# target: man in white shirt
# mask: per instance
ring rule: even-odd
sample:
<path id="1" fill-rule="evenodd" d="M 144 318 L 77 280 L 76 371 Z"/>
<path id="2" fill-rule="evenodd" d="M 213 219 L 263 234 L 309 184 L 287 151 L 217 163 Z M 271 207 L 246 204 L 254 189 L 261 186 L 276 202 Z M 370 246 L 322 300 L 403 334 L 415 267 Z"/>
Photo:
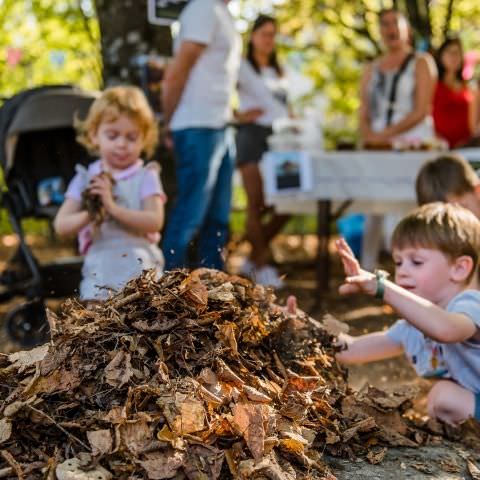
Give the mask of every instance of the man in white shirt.
<path id="1" fill-rule="evenodd" d="M 198 232 L 198 264 L 220 269 L 224 266 L 221 253 L 227 239 L 229 215 L 231 204 L 231 181 L 234 168 L 233 137 L 227 128 L 227 122 L 231 119 L 230 98 L 236 84 L 241 54 L 241 41 L 227 7 L 228 0 L 191 0 L 180 16 L 180 31 L 175 43 L 175 55 L 167 71 L 163 87 L 163 103 L 166 120 L 172 133 L 176 157 L 177 197 L 166 228 L 163 245 L 167 270 L 185 266 L 188 246 Z"/>

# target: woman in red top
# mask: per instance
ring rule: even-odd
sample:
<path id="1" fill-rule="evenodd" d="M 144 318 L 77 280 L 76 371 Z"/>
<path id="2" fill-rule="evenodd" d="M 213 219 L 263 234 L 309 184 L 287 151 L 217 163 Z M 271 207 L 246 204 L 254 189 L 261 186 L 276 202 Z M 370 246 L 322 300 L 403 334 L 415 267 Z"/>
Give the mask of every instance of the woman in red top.
<path id="1" fill-rule="evenodd" d="M 449 143 L 450 148 L 458 147 L 469 141 L 475 131 L 476 119 L 476 102 L 475 93 L 468 86 L 462 76 L 463 64 L 463 49 L 459 38 L 447 38 L 439 48 L 436 56 L 439 78 L 436 88 L 433 104 L 433 116 L 436 133 Z"/>

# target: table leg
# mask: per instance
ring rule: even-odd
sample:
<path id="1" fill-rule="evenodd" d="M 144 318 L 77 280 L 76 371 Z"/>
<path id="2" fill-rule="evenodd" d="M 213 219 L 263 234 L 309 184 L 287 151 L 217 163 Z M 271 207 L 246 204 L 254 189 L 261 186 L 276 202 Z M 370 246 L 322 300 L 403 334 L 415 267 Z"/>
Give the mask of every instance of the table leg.
<path id="1" fill-rule="evenodd" d="M 319 304 L 323 301 L 323 296 L 328 292 L 329 286 L 330 264 L 329 250 L 330 230 L 332 218 L 331 205 L 331 200 L 320 200 L 317 204 L 317 233 L 318 239 L 317 262 L 317 279 L 316 292 L 317 296 L 316 303 Z"/>

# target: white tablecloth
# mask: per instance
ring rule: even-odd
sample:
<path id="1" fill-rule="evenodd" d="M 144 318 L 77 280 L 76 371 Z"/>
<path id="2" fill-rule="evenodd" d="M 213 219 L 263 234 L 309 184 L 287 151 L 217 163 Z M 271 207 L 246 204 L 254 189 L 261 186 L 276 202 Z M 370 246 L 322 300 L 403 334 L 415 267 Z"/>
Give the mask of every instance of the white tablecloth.
<path id="1" fill-rule="evenodd" d="M 313 189 L 308 192 L 281 193 L 266 195 L 267 204 L 275 206 L 278 212 L 296 214 L 315 213 L 318 200 L 333 200 L 334 206 L 353 198 L 349 212 L 374 213 L 383 213 L 392 212 L 403 213 L 416 205 L 415 180 L 420 168 L 424 162 L 438 155 L 438 152 L 424 151 L 415 152 L 365 151 L 354 151 L 316 152 L 309 152 L 312 159 L 313 181 Z M 475 148 L 457 151 L 471 161 L 480 161 L 480 149 Z"/>

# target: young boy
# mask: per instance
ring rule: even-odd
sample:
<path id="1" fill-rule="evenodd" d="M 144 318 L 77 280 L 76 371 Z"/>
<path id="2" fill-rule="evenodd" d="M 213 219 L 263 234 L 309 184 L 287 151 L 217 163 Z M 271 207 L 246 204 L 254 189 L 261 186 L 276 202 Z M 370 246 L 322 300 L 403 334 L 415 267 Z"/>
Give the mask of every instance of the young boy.
<path id="1" fill-rule="evenodd" d="M 472 211 L 480 219 L 480 179 L 470 164 L 462 156 L 451 154 L 445 154 L 424 164 L 417 177 L 416 183 L 417 203 L 421 205 L 432 202 L 440 201 L 452 203 L 457 203 Z"/>
<path id="2" fill-rule="evenodd" d="M 404 320 L 397 321 L 389 330 L 355 337 L 343 334 L 338 338 L 347 348 L 338 354 L 338 360 L 347 364 L 363 363 L 393 357 L 405 353 L 419 374 L 441 378 L 430 391 L 428 398 L 428 409 L 431 416 L 455 425 L 471 416 L 480 419 L 480 291 L 468 289 L 469 283 L 477 269 L 480 247 L 480 221 L 469 211 L 459 206 L 443 203 L 430 203 L 414 210 L 397 225 L 392 238 L 393 257 L 396 266 L 395 283 L 388 280 L 382 272 L 372 273 L 362 270 L 347 244 L 343 239 L 337 241 L 337 248 L 343 263 L 346 276 L 345 283 L 339 288 L 342 294 L 361 292 L 381 298 L 398 312 Z"/>

